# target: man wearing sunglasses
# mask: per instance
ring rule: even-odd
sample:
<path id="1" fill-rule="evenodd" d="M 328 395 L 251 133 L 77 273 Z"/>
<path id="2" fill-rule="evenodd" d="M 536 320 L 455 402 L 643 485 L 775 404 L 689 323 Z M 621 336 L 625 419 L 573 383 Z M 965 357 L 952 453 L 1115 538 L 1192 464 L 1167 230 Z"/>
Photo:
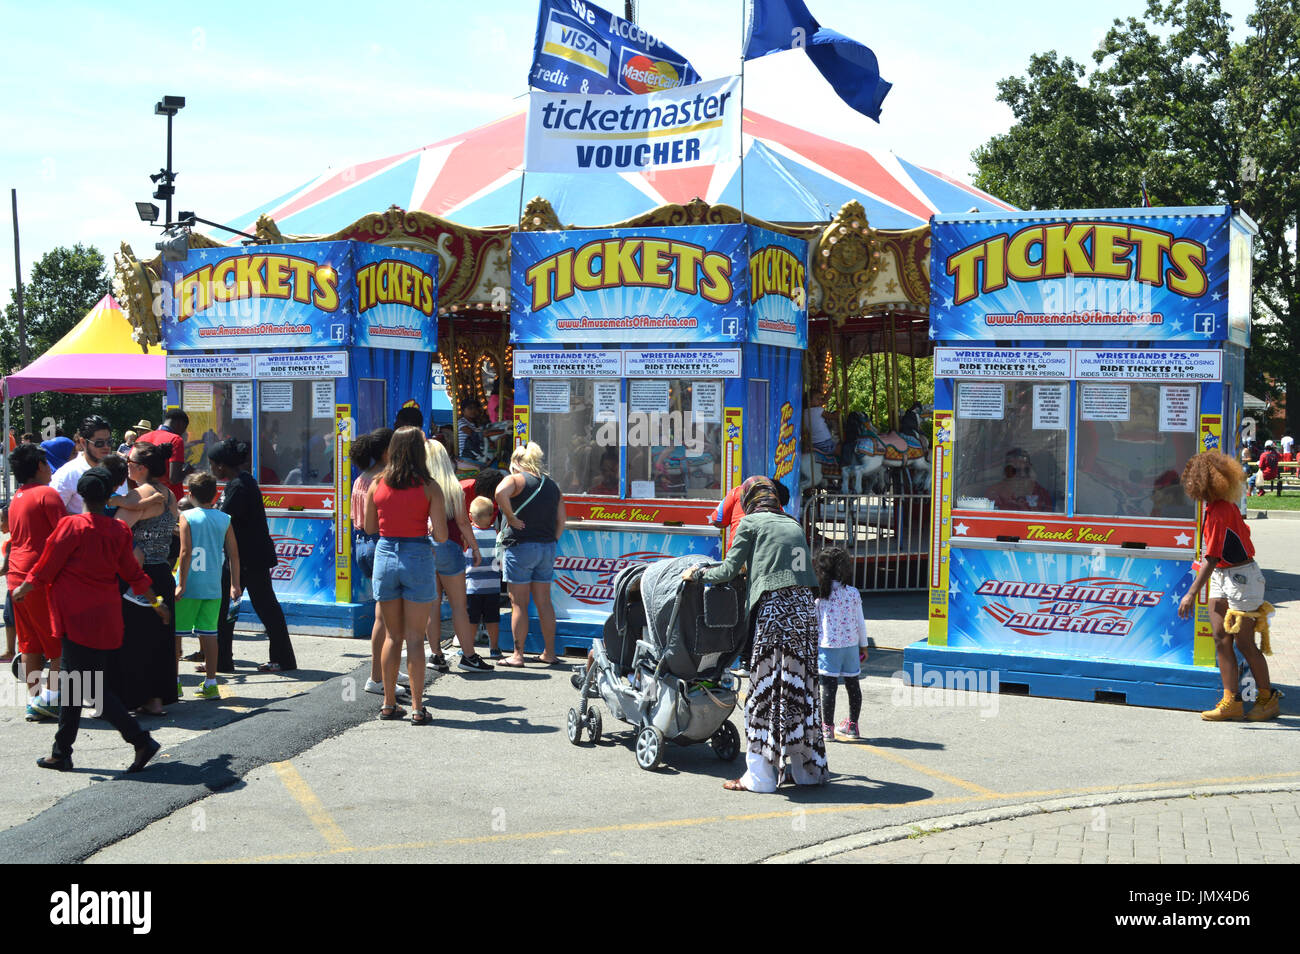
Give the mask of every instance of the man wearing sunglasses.
<path id="1" fill-rule="evenodd" d="M 78 443 L 80 451 L 54 473 L 50 485 L 60 496 L 70 514 L 77 514 L 85 512 L 84 504 L 76 489 L 81 476 L 87 471 L 115 452 L 110 423 L 101 416 L 92 415 L 82 421 L 78 430 Z M 125 495 L 129 490 L 124 483 L 115 493 Z"/>

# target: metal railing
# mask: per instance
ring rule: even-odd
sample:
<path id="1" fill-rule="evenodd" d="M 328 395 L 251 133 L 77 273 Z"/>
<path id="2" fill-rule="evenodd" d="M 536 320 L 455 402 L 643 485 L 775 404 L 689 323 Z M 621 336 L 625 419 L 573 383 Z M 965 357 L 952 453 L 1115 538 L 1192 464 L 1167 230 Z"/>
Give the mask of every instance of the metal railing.
<path id="1" fill-rule="evenodd" d="M 855 585 L 860 589 L 879 592 L 925 590 L 928 586 L 928 571 L 931 494 L 927 493 L 844 494 L 820 492 L 804 497 L 802 524 L 811 549 L 815 553 L 824 547 L 837 546 L 849 551 L 855 566 Z"/>

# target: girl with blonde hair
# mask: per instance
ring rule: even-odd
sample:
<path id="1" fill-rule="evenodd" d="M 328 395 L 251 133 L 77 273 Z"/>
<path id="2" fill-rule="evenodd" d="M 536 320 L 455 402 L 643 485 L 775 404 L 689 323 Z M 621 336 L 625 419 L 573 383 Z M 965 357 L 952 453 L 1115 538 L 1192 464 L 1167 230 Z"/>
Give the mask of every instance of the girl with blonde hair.
<path id="1" fill-rule="evenodd" d="M 473 567 L 479 567 L 482 558 L 469 518 L 464 490 L 457 478 L 450 455 L 442 442 L 430 439 L 426 443 L 427 464 L 432 478 L 442 491 L 448 516 L 448 539 L 434 547 L 437 589 L 446 595 L 451 605 L 453 630 L 461 647 L 460 668 L 471 671 L 491 671 L 493 667 L 477 654 L 474 647 L 475 628 L 469 621 L 466 582 L 466 548 L 472 552 Z M 441 594 L 435 597 L 435 609 L 428 622 L 427 635 L 434 658 L 433 665 L 441 670 L 446 666 L 445 659 L 441 660 Z"/>
<path id="2" fill-rule="evenodd" d="M 518 669 L 524 665 L 524 650 L 529 627 L 528 611 L 530 599 L 535 604 L 545 648 L 536 661 L 549 666 L 559 661 L 555 651 L 556 620 L 550 593 L 557 542 L 564 529 L 566 518 L 563 496 L 558 485 L 543 471 L 544 453 L 538 444 L 531 442 L 515 448 L 511 458 L 510 475 L 501 481 L 496 491 L 496 501 L 508 526 L 500 540 L 504 549 L 503 570 L 511 605 L 511 630 L 514 653 L 500 664 Z"/>

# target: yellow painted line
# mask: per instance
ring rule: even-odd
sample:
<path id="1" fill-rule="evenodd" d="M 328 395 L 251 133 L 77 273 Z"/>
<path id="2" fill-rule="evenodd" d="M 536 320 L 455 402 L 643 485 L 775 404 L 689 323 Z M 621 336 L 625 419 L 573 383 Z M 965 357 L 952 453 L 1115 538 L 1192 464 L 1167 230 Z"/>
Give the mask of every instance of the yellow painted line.
<path id="1" fill-rule="evenodd" d="M 1257 775 L 1183 780 L 1022 792 L 977 794 L 923 799 L 894 803 L 839 804 L 810 807 L 792 803 L 780 810 L 752 813 L 720 815 L 626 823 L 605 826 L 534 831 L 357 847 L 348 844 L 325 851 L 296 852 L 237 858 L 206 860 L 199 864 L 216 864 L 270 863 L 321 858 L 344 853 L 406 852 L 460 846 L 531 841 L 553 838 L 700 827 L 720 823 L 739 823 L 788 819 L 797 814 L 806 816 L 863 813 L 917 805 L 936 806 L 960 805 L 991 800 L 1004 801 L 1165 788 L 1175 789 L 1207 785 L 1260 782 L 1300 777 L 1300 771 Z M 282 764 L 297 777 L 297 773 L 286 763 L 276 763 L 277 771 Z"/>
<path id="2" fill-rule="evenodd" d="M 331 847 L 331 853 L 355 850 L 342 830 L 333 819 L 321 801 L 291 763 L 287 762 L 271 763 L 285 787 L 302 808 L 312 823 Z"/>
<path id="3" fill-rule="evenodd" d="M 999 794 L 977 784 L 930 768 L 903 756 L 872 746 L 861 746 L 867 751 L 879 757 L 903 766 L 922 774 L 986 797 L 1003 797 Z"/>

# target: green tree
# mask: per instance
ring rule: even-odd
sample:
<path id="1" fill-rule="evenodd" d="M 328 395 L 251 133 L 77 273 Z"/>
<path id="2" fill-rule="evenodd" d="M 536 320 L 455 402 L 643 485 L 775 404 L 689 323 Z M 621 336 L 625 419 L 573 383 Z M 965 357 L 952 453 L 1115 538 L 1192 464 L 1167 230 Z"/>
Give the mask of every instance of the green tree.
<path id="1" fill-rule="evenodd" d="M 1054 51 L 1032 56 L 1026 75 L 1000 81 L 998 99 L 1010 106 L 1016 121 L 1006 134 L 994 137 L 974 152 L 978 186 L 1023 208 L 1099 208 L 1139 206 L 1144 181 L 1153 205 L 1233 205 L 1246 211 L 1259 226 L 1254 266 L 1254 331 L 1247 362 L 1247 387 L 1259 395 L 1286 393 L 1300 383 L 1300 281 L 1296 271 L 1295 232 L 1300 205 L 1300 4 L 1295 0 L 1260 0 L 1246 22 L 1250 32 L 1239 42 L 1232 41 L 1229 19 L 1216 0 L 1150 0 L 1144 17 L 1115 21 L 1093 56 L 1093 71 Z"/>
<path id="2" fill-rule="evenodd" d="M 24 283 L 24 313 L 26 321 L 29 363 L 35 360 L 70 331 L 109 290 L 110 282 L 102 253 L 93 246 L 78 245 L 54 248 L 35 263 L 28 281 Z M 82 418 L 92 413 L 101 414 L 113 424 L 115 438 L 143 416 L 158 425 L 162 401 L 160 393 L 105 397 L 44 392 L 32 395 L 32 430 L 39 432 L 43 418 L 59 421 L 70 436 Z M 15 290 L 0 319 L 0 365 L 6 374 L 24 367 L 19 355 L 18 315 Z M 20 400 L 10 411 L 11 424 L 21 433 L 24 429 Z"/>

